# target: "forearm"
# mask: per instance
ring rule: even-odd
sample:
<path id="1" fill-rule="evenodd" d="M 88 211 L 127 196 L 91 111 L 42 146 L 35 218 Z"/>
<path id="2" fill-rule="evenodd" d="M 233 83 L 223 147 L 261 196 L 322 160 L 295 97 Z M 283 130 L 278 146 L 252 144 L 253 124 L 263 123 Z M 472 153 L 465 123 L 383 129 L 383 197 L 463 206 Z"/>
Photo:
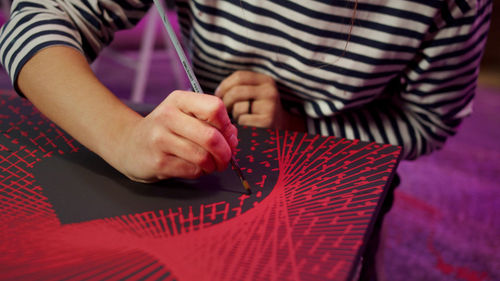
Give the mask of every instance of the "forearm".
<path id="1" fill-rule="evenodd" d="M 18 77 L 18 87 L 35 106 L 45 115 L 85 146 L 99 155 L 111 164 L 116 158 L 112 155 L 118 155 L 120 137 L 127 128 L 142 118 L 126 106 L 118 99 L 95 77 L 84 56 L 76 50 L 63 46 L 56 46 L 47 48 L 39 52 L 23 66 Z"/>

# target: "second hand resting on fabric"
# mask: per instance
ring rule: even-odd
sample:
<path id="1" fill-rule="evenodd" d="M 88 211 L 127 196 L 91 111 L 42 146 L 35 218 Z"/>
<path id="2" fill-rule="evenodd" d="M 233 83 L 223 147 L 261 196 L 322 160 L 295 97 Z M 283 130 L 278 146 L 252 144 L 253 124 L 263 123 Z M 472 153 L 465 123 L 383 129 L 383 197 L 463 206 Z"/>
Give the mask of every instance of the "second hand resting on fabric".
<path id="1" fill-rule="evenodd" d="M 173 177 L 194 178 L 216 171 L 221 171 L 226 168 L 238 144 L 236 127 L 231 124 L 226 108 L 231 111 L 238 124 L 242 125 L 278 129 L 287 129 L 305 131 L 305 121 L 298 117 L 288 113 L 282 109 L 277 88 L 272 78 L 266 75 L 248 71 L 237 71 L 224 80 L 217 90 L 216 96 L 184 91 L 173 91 L 148 115 L 143 117 L 129 108 L 112 93 L 95 77 L 84 56 L 73 48 L 62 46 L 53 46 L 40 51 L 26 63 L 19 74 L 18 83 L 19 88 L 38 109 L 85 146 L 96 153 L 112 166 L 132 180 L 140 182 L 153 182 Z M 247 113 L 252 100 L 251 114 Z"/>
<path id="2" fill-rule="evenodd" d="M 285 130 L 306 131 L 306 124 L 304 119 L 298 116 L 289 113 L 282 108 L 280 100 L 280 96 L 275 82 L 272 77 L 267 75 L 250 71 L 236 71 L 221 82 L 215 92 L 216 96 L 222 99 L 227 109 L 231 114 L 236 123 L 240 125 Z"/>

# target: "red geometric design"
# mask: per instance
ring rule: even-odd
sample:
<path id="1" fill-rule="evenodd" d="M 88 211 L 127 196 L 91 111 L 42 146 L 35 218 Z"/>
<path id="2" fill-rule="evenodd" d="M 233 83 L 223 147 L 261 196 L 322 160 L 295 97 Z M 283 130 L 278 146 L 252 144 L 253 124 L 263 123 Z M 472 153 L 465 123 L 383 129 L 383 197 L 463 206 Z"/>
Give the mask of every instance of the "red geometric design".
<path id="1" fill-rule="evenodd" d="M 254 192 L 251 196 L 236 194 L 239 204 L 230 204 L 224 201 L 176 209 L 160 209 L 62 225 L 49 199 L 44 195 L 44 187 L 38 185 L 33 168 L 54 155 L 75 153 L 82 149 L 79 144 L 44 117 L 26 101 L 16 97 L 0 95 L 0 253 L 0 280 L 103 280 L 127 279 L 134 280 L 348 280 L 352 278 L 379 202 L 399 160 L 401 149 L 394 146 L 288 132 L 241 128 L 241 132 L 251 138 L 240 142 L 249 145 L 237 154 L 245 175 L 251 175 L 259 164 L 270 171 L 251 182 Z M 261 189 L 272 174 L 278 173 L 277 181 L 269 194 L 263 194 Z"/>

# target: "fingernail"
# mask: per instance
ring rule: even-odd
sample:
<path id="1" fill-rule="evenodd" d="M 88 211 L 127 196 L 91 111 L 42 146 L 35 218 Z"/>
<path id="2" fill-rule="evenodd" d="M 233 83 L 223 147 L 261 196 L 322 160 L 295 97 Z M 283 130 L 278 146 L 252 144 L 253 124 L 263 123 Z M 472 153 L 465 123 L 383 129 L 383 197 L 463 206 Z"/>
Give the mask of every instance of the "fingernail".
<path id="1" fill-rule="evenodd" d="M 220 88 L 220 86 L 218 86 L 215 90 L 214 94 L 217 96 L 219 92 Z"/>
<path id="2" fill-rule="evenodd" d="M 237 135 L 232 134 L 229 139 L 229 143 L 232 149 L 236 148 L 238 144 L 238 140 L 236 136 Z"/>

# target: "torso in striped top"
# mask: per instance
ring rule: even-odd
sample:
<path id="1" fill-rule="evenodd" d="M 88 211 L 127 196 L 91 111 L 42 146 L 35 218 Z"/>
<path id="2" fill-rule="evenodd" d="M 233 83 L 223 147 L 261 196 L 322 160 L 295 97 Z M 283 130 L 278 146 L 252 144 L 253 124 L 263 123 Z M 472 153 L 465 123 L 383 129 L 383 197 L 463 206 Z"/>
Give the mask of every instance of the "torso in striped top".
<path id="1" fill-rule="evenodd" d="M 236 70 L 250 70 L 267 74 L 276 80 L 285 105 L 291 110 L 303 114 L 308 120 L 308 132 L 403 145 L 405 157 L 411 159 L 441 147 L 448 136 L 454 134 L 461 119 L 470 113 L 479 64 L 487 33 L 492 2 L 480 0 L 412 0 L 408 1 L 390 0 L 329 1 L 236 0 L 175 0 L 185 44 L 190 51 L 196 73 L 205 92 L 212 92 L 222 80 Z M 21 1 L 17 2 L 18 15 L 3 30 L 0 48 L 3 62 L 14 80 L 23 58 L 44 42 L 61 41 L 84 50 L 91 59 L 110 40 L 115 29 L 130 26 L 140 18 L 150 3 L 143 4 L 139 1 L 60 1 Z M 11 30 L 23 30 L 20 17 L 27 17 L 30 3 L 45 7 L 35 8 L 38 12 L 64 10 L 68 16 L 61 16 L 61 20 L 78 27 L 79 33 L 67 27 L 69 35 L 44 39 L 40 32 L 24 31 L 31 35 L 31 47 L 7 47 L 8 40 L 12 40 Z M 51 24 L 52 29 L 65 30 L 64 24 Z M 36 15 L 33 20 L 42 21 Z"/>

